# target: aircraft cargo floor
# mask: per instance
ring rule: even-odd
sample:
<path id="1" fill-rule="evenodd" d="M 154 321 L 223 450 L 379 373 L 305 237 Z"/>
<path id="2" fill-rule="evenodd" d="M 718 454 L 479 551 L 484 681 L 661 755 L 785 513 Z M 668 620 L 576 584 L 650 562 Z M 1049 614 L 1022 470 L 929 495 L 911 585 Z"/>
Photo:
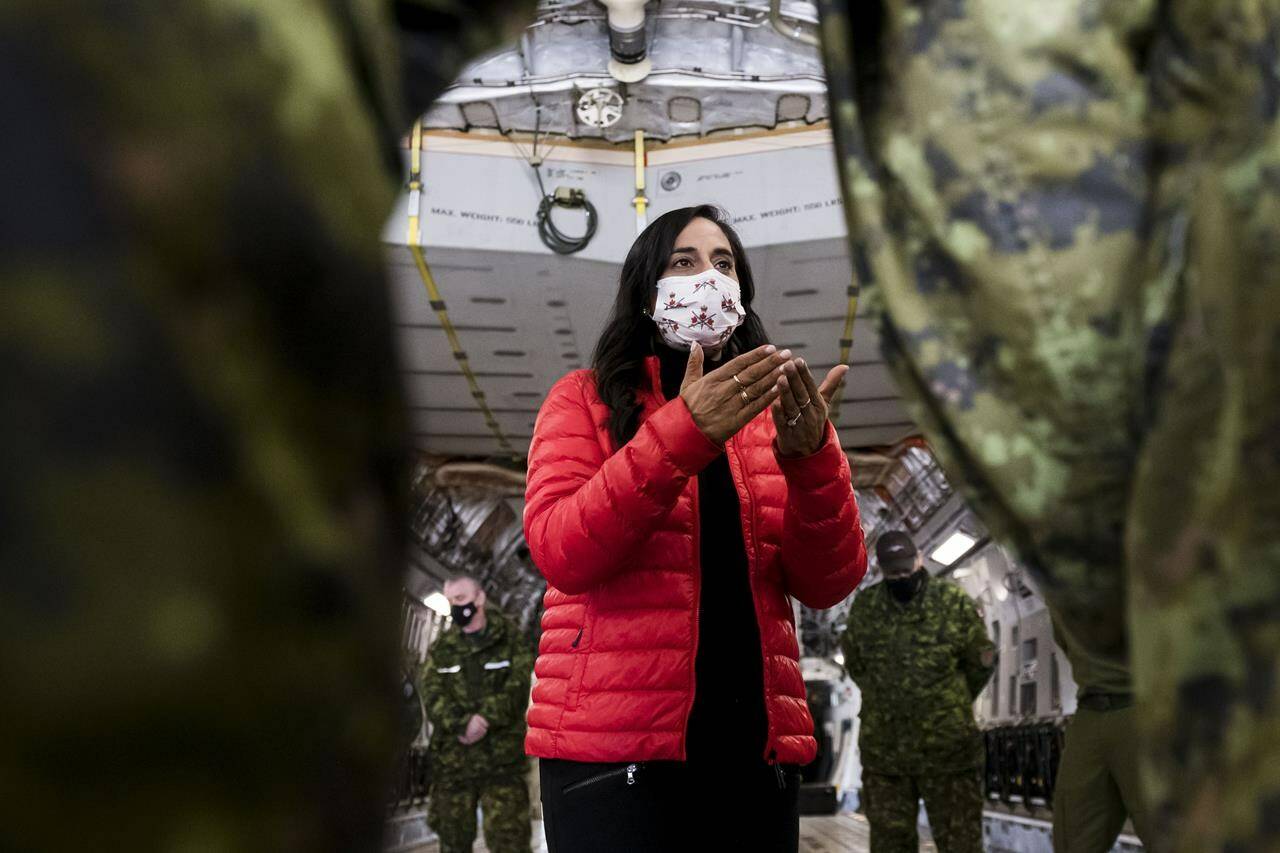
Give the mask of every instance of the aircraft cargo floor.
<path id="1" fill-rule="evenodd" d="M 867 853 L 869 840 L 869 832 L 866 820 L 861 814 L 840 814 L 832 816 L 807 816 L 800 819 L 800 853 Z M 534 821 L 534 853 L 545 853 L 546 848 L 541 821 Z M 411 848 L 412 853 L 438 853 L 438 845 L 434 841 Z M 924 840 L 921 845 L 921 853 L 933 853 L 936 849 L 932 843 Z M 477 840 L 473 853 L 487 853 L 487 849 L 482 840 Z"/>

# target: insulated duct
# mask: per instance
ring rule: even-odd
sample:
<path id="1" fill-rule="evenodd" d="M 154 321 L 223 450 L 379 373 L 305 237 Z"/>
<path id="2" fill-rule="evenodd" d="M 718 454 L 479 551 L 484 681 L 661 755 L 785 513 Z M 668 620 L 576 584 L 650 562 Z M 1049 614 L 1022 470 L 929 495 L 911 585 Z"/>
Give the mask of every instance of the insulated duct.
<path id="1" fill-rule="evenodd" d="M 644 8 L 647 0 L 599 0 L 606 7 L 608 25 L 611 59 L 608 65 L 609 74 L 623 83 L 634 83 L 644 79 L 651 71 L 651 63 L 647 56 L 647 50 Z"/>

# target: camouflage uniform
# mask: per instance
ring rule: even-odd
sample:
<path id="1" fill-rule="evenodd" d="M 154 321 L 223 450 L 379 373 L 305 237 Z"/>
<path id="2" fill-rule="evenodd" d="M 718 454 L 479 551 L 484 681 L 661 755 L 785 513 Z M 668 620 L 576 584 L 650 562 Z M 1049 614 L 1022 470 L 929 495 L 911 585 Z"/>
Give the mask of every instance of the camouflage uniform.
<path id="1" fill-rule="evenodd" d="M 919 592 L 905 605 L 894 599 L 883 582 L 868 587 L 854 597 L 841 643 L 847 670 L 862 692 L 859 743 L 866 814 L 871 825 L 871 853 L 916 852 L 918 845 L 916 822 L 919 800 L 923 797 L 936 844 L 942 853 L 978 853 L 981 849 L 983 742 L 975 722 L 972 704 L 994 671 L 994 648 L 975 604 L 958 586 L 935 578 L 927 578 Z"/>
<path id="2" fill-rule="evenodd" d="M 526 23 L 533 2 L 399 2 L 397 34 L 390 0 L 87 0 L 73 4 L 15 0 L 0 4 L 0 325 L 0 477 L 0 674 L 0 850 L 379 850 L 386 793 L 397 742 L 397 616 L 402 570 L 405 438 L 379 234 L 393 198 L 395 141 L 408 125 L 398 82 L 401 35 L 411 56 L 430 55 L 435 70 L 418 62 L 415 110 L 450 81 L 466 51 L 494 42 L 503 22 Z"/>
<path id="3" fill-rule="evenodd" d="M 859 273 L 880 316 L 887 357 L 939 459 L 997 535 L 1014 546 L 1034 572 L 1070 646 L 1122 670 L 1132 663 L 1144 768 L 1157 849 L 1263 851 L 1280 845 L 1280 614 L 1280 330 L 1280 151 L 1278 141 L 1280 0 L 1062 0 L 1054 3 L 888 0 L 867 4 L 822 0 L 824 42 L 852 245 Z"/>
<path id="4" fill-rule="evenodd" d="M 470 853 L 476 834 L 476 804 L 484 814 L 484 839 L 491 853 L 519 853 L 530 850 L 531 829 L 524 743 L 533 657 L 531 646 L 510 621 L 494 610 L 486 610 L 487 626 L 478 635 L 467 635 L 455 627 L 441 636 L 432 646 L 422 672 L 422 693 L 432 731 L 429 749 L 432 771 L 428 823 L 441 839 L 441 853 Z M 486 735 L 470 746 L 457 741 L 473 714 L 480 714 L 490 724 Z"/>

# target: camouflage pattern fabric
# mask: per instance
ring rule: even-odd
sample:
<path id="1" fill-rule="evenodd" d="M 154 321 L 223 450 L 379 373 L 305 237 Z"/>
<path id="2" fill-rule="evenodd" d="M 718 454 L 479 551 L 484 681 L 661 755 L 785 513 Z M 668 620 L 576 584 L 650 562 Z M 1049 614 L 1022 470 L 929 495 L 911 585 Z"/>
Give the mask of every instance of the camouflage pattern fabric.
<path id="1" fill-rule="evenodd" d="M 524 773 L 528 762 L 523 748 L 534 654 L 529 643 L 508 619 L 494 609 L 486 609 L 487 624 L 478 642 L 454 626 L 436 640 L 422 669 L 421 688 L 428 721 L 433 726 L 429 748 L 434 784 L 449 786 L 456 782 L 481 780 L 494 776 L 517 776 Z M 468 746 L 457 741 L 473 714 L 481 714 L 490 725 L 485 737 Z"/>
<path id="2" fill-rule="evenodd" d="M 17 0 L 0 6 L 0 184 L 0 343 L 6 367 L 0 379 L 0 514 L 5 532 L 0 551 L 0 850 L 377 851 L 398 735 L 397 638 L 406 478 L 401 463 L 405 441 L 379 237 L 397 178 L 386 168 L 418 102 L 402 109 L 398 43 L 416 35 L 466 46 L 532 14 L 532 2 L 417 3 L 436 12 L 437 32 L 417 33 L 394 16 L 413 4 L 386 0 L 92 0 L 71 4 Z M 457 69 L 463 47 L 414 87 L 420 98 L 438 93 Z"/>
<path id="3" fill-rule="evenodd" d="M 976 771 L 956 773 L 929 773 L 915 776 L 880 774 L 864 769 L 862 779 L 862 796 L 870 830 L 870 853 L 918 853 L 919 845 L 917 825 L 919 804 L 923 798 L 932 836 L 939 853 L 981 853 L 983 797 L 980 772 Z"/>
<path id="4" fill-rule="evenodd" d="M 943 774 L 983 766 L 985 750 L 974 716 L 972 704 L 994 671 L 994 646 L 973 601 L 957 585 L 935 578 L 927 578 L 919 592 L 905 605 L 895 600 L 882 581 L 857 593 L 849 610 L 847 627 L 840 641 L 847 671 L 861 691 L 859 748 L 862 765 L 874 773 L 902 775 Z"/>
<path id="5" fill-rule="evenodd" d="M 1078 708 L 1068 724 L 1065 735 L 1066 744 L 1058 770 L 1053 793 L 1053 841 L 1055 853 L 1104 853 L 1111 850 L 1128 817 L 1132 818 L 1139 839 L 1153 838 L 1150 817 L 1146 810 L 1137 761 L 1137 718 L 1134 708 L 1101 711 Z"/>
<path id="6" fill-rule="evenodd" d="M 427 825 L 439 835 L 440 853 L 471 853 L 477 832 L 477 804 L 482 812 L 485 845 L 491 853 L 530 853 L 532 830 L 528 789 L 524 776 L 497 776 L 489 778 L 433 785 L 428 805 Z"/>
<path id="7" fill-rule="evenodd" d="M 1082 684 L 1116 690 L 1131 666 L 1144 745 L 1141 756 L 1159 849 L 1248 851 L 1280 848 L 1280 586 L 1280 265 L 1280 146 L 1277 139 L 1279 4 L 1276 0 L 1064 0 L 1054 3 L 882 0 L 865 5 L 822 0 L 823 35 L 855 266 L 881 318 L 887 356 L 917 419 L 949 474 L 993 529 L 1035 572 Z"/>

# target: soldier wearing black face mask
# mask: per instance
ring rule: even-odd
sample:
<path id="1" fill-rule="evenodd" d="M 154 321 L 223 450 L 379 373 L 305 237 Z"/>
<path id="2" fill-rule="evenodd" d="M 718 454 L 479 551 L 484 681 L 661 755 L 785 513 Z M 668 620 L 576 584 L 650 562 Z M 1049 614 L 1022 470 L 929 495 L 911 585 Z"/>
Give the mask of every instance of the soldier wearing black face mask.
<path id="1" fill-rule="evenodd" d="M 956 585 L 930 577 L 911 538 L 895 530 L 881 535 L 875 546 L 884 580 L 859 592 L 850 609 L 847 628 L 841 640 L 847 670 L 862 692 L 859 746 L 863 768 L 862 799 L 871 828 L 871 853 L 914 853 L 918 846 L 916 823 L 919 801 L 923 798 L 935 840 L 940 853 L 980 853 L 982 803 L 980 770 L 985 756 L 971 706 L 993 672 L 994 647 L 973 601 Z"/>
<path id="2" fill-rule="evenodd" d="M 433 643 L 422 676 L 422 693 L 432 731 L 430 746 L 432 785 L 429 797 L 428 823 L 440 838 L 441 853 L 470 853 L 476 834 L 476 805 L 483 812 L 486 847 L 495 853 L 528 853 L 531 829 L 525 773 L 527 766 L 523 745 L 533 657 L 531 646 L 510 621 L 486 605 L 486 593 L 472 577 L 459 577 L 445 584 L 444 592 L 451 605 L 452 626 Z"/>

